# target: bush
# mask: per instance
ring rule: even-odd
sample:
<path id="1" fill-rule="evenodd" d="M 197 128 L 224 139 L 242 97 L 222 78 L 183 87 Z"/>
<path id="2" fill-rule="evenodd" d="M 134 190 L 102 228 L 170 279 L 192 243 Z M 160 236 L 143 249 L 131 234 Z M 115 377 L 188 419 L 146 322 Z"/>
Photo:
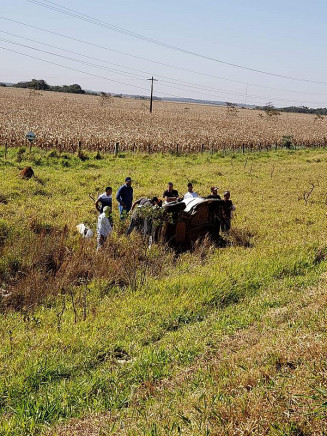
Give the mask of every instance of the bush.
<path id="1" fill-rule="evenodd" d="M 47 158 L 58 158 L 59 156 L 59 155 L 56 149 L 53 150 L 52 150 L 47 154 Z"/>
<path id="2" fill-rule="evenodd" d="M 22 148 L 19 148 L 17 152 L 17 156 L 16 160 L 17 162 L 21 162 L 23 159 L 23 155 L 25 154 L 26 150 L 24 147 L 20 147 Z"/>
<path id="3" fill-rule="evenodd" d="M 32 79 L 31 81 L 27 82 L 20 82 L 12 86 L 16 87 L 21 88 L 26 88 L 38 90 L 50 90 L 50 86 L 43 80 Z"/>
<path id="4" fill-rule="evenodd" d="M 293 136 L 291 135 L 284 135 L 281 140 L 281 145 L 288 149 L 293 148 L 294 144 L 293 143 Z"/>
<path id="5" fill-rule="evenodd" d="M 0 193 L 0 203 L 5 204 L 7 204 L 8 203 L 7 196 L 4 196 L 6 195 Z"/>
<path id="6" fill-rule="evenodd" d="M 5 257 L 3 257 L 0 261 L 0 280 L 3 282 L 7 282 L 16 278 L 19 272 L 20 274 L 22 267 L 22 265 L 21 260 L 17 257 L 13 255 L 9 255 Z"/>

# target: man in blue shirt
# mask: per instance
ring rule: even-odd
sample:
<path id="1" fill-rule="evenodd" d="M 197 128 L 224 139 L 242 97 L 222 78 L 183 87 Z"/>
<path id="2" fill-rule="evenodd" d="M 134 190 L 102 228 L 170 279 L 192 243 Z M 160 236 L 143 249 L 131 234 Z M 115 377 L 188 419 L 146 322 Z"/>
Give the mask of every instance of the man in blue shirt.
<path id="1" fill-rule="evenodd" d="M 119 206 L 120 218 L 122 219 L 126 218 L 126 217 L 132 206 L 133 200 L 133 189 L 131 185 L 132 181 L 130 177 L 126 177 L 125 182 L 125 184 L 121 186 L 117 192 L 116 197 L 117 202 L 118 200 Z"/>

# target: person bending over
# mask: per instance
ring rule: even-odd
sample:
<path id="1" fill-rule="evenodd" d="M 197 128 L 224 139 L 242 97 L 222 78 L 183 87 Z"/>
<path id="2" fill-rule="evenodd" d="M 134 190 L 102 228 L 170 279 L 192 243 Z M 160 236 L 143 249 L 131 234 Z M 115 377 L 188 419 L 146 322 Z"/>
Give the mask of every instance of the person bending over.
<path id="1" fill-rule="evenodd" d="M 111 226 L 109 218 L 110 214 L 110 210 L 109 206 L 105 206 L 103 209 L 103 213 L 100 214 L 98 218 L 97 231 L 97 252 L 103 246 L 108 236 L 111 234 L 112 230 L 112 226 Z"/>

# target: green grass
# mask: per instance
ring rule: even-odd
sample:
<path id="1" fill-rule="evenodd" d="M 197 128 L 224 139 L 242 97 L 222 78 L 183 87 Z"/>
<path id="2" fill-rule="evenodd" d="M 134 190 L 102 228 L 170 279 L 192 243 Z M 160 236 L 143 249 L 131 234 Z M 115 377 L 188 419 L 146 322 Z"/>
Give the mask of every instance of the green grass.
<path id="1" fill-rule="evenodd" d="M 261 386 L 258 397 L 252 398 L 253 389 L 242 391 L 242 398 L 231 393 L 237 386 L 239 373 L 251 374 L 251 368 L 266 367 L 267 374 L 283 362 L 285 351 L 273 346 L 279 334 L 266 343 L 272 331 L 282 331 L 283 344 L 289 335 L 307 335 L 308 342 L 318 334 L 323 337 L 322 321 L 326 315 L 325 306 L 310 318 L 300 311 L 298 319 L 292 320 L 292 310 L 301 302 L 308 305 L 307 294 L 327 269 L 326 182 L 327 155 L 324 149 L 237 155 L 206 154 L 186 156 L 122 154 L 118 157 L 105 156 L 99 161 L 91 154 L 83 161 L 69 154 L 63 156 L 35 149 L 30 157 L 27 150 L 17 161 L 18 149 L 9 149 L 5 160 L 3 147 L 0 151 L 0 165 L 3 176 L 0 191 L 0 274 L 3 285 L 17 295 L 16 310 L 8 309 L 3 298 L 0 326 L 2 341 L 0 348 L 0 434 L 17 435 L 37 434 L 69 418 L 91 416 L 86 424 L 109 431 L 136 434 L 201 434 L 234 432 L 238 422 L 246 422 L 261 409 L 262 415 L 269 406 L 262 404 L 262 395 L 272 393 L 270 384 Z M 82 244 L 74 229 L 78 222 L 87 222 L 95 228 L 96 212 L 88 194 L 97 194 L 110 184 L 116 190 L 127 175 L 133 177 L 134 197 L 161 195 L 170 179 L 182 194 L 190 180 L 199 194 L 206 195 L 212 184 L 217 184 L 222 192 L 229 189 L 237 209 L 230 246 L 222 249 L 206 246 L 176 257 L 169 251 L 159 247 L 143 252 L 142 242 L 135 235 L 129 240 L 116 234 L 109 240 L 103 269 L 99 268 L 100 259 L 95 255 L 95 240 Z M 263 429 L 271 434 L 300 434 L 293 431 L 307 430 L 309 423 L 322 432 L 323 422 L 317 414 L 304 418 L 306 411 L 292 425 L 287 423 L 284 404 L 281 399 L 272 423 L 263 423 Z M 262 347 L 246 357 L 237 354 L 230 365 L 216 361 L 221 351 L 233 356 L 234 350 L 222 347 L 240 333 L 249 334 L 254 327 Z M 75 272 L 83 262 L 95 270 L 86 292 L 84 284 L 69 272 L 45 273 L 44 262 L 50 252 L 55 257 L 60 250 L 65 251 L 58 261 L 69 259 Z M 320 402 L 322 364 L 315 358 L 316 365 L 301 380 L 301 385 L 292 386 L 297 395 L 317 395 Z M 224 416 L 213 418 L 227 402 L 235 403 L 235 420 L 226 424 Z M 36 177 L 30 181 L 19 179 L 18 172 L 27 165 L 33 166 Z M 271 314 L 288 310 L 290 322 L 281 325 Z M 98 425 L 92 414 L 109 412 Z M 315 186 L 306 203 L 302 194 L 310 192 L 311 184 Z M 180 375 L 192 371 L 192 382 Z M 40 294 L 44 273 L 48 284 Z M 266 354 L 259 365 L 257 357 L 266 350 Z M 33 299 L 27 293 L 27 288 L 38 296 Z M 308 355 L 303 355 L 306 365 L 311 365 Z M 255 404 L 249 409 L 245 407 L 247 400 Z M 65 238 L 61 235 L 64 226 L 68 226 Z M 130 279 L 134 273 L 136 278 L 135 287 Z M 287 395 L 287 386 L 279 394 Z"/>

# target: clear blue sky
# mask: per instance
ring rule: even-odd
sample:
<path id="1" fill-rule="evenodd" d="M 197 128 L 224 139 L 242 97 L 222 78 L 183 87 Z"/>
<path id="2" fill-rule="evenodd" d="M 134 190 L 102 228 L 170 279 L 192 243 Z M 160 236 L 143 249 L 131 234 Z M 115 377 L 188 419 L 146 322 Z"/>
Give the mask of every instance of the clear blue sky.
<path id="1" fill-rule="evenodd" d="M 163 43 L 215 59 L 267 72 L 324 83 L 314 83 L 287 79 L 234 67 L 212 60 L 175 50 L 115 31 L 109 26 L 93 24 L 59 12 L 48 7 L 57 7 L 53 3 L 42 0 L 13 0 L 2 2 L 0 16 L 0 48 L 1 56 L 0 81 L 13 82 L 35 79 L 44 79 L 51 85 L 79 83 L 83 88 L 116 93 L 148 95 L 151 84 L 145 80 L 153 75 L 159 81 L 155 83 L 155 95 L 187 97 L 255 104 L 264 104 L 271 101 L 277 106 L 295 105 L 318 106 L 327 106 L 327 61 L 325 56 L 327 35 L 327 2 L 323 0 L 201 0 L 170 0 L 155 2 L 148 0 L 121 0 L 117 1 L 99 0 L 53 0 L 56 4 L 76 11 L 80 14 Z M 105 47 L 101 48 L 13 22 L 9 19 Z M 58 48 L 46 46 L 39 43 L 51 45 Z"/>

